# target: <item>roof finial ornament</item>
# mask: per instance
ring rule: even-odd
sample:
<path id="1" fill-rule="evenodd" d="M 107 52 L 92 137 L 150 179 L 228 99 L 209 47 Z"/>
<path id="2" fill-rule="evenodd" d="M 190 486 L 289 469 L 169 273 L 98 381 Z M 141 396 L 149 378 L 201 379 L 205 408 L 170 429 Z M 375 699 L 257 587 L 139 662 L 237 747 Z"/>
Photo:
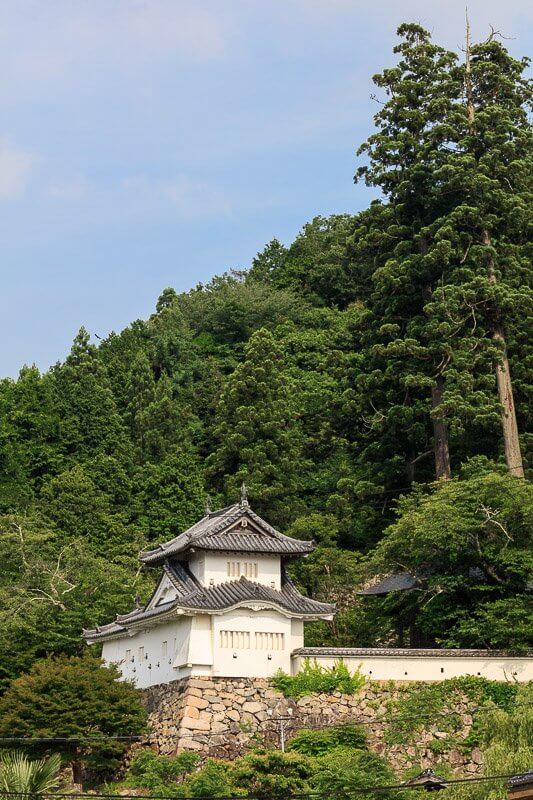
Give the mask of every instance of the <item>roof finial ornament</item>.
<path id="1" fill-rule="evenodd" d="M 204 516 L 208 516 L 211 512 L 210 502 L 210 498 L 209 495 L 206 495 L 205 502 L 205 512 Z"/>
<path id="2" fill-rule="evenodd" d="M 240 503 L 241 507 L 247 507 L 249 504 L 248 499 L 247 488 L 245 483 L 244 480 L 241 486 L 241 494 Z"/>

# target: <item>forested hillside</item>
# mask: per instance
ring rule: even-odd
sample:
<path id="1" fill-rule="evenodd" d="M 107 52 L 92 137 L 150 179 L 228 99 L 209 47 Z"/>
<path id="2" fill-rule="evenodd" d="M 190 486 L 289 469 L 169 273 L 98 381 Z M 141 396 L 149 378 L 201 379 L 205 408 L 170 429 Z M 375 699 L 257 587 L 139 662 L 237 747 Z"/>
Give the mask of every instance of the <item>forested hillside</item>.
<path id="1" fill-rule="evenodd" d="M 439 48 L 418 25 L 401 26 L 394 65 L 375 77 L 379 99 L 374 133 L 360 149 L 356 178 L 376 187 L 381 197 L 360 213 L 312 219 L 288 247 L 273 239 L 246 269 L 226 274 L 183 294 L 165 288 L 152 315 L 94 345 L 82 327 L 67 358 L 43 374 L 26 365 L 17 379 L 0 382 L 0 686 L 50 652 L 79 653 L 82 630 L 130 609 L 136 596 L 146 597 L 153 577 L 138 571 L 138 551 L 167 538 L 202 515 L 207 493 L 214 508 L 234 501 L 244 479 L 254 508 L 289 535 L 317 540 L 318 551 L 294 569 L 300 586 L 318 598 L 338 601 L 337 619 L 308 629 L 309 644 L 370 645 L 402 643 L 413 628 L 422 643 L 526 649 L 529 637 L 527 588 L 532 570 L 533 497 L 527 478 L 528 380 L 531 376 L 530 280 L 531 132 L 527 116 L 531 96 L 523 75 L 527 62 L 514 60 L 494 37 L 459 56 Z M 419 582 L 412 591 L 371 598 L 355 594 L 372 576 L 409 571 Z"/>

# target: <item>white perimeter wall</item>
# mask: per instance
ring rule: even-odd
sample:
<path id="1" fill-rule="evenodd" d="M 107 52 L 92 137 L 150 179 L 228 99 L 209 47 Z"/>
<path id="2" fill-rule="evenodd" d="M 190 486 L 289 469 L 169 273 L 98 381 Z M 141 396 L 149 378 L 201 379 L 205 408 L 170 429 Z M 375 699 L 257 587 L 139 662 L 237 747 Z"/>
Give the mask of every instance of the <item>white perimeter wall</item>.
<path id="1" fill-rule="evenodd" d="M 362 674 L 379 681 L 391 680 L 396 681 L 437 681 L 449 678 L 469 675 L 480 676 L 491 680 L 524 682 L 533 680 L 533 658 L 493 657 L 488 658 L 467 656 L 463 657 L 427 656 L 414 657 L 396 656 L 374 656 L 370 655 L 342 656 L 344 662 L 351 671 L 360 670 Z M 340 661 L 340 657 L 325 655 L 309 656 L 311 662 L 316 660 L 318 664 L 329 667 Z M 292 659 L 292 673 L 296 674 L 302 667 L 305 656 L 296 655 Z"/>

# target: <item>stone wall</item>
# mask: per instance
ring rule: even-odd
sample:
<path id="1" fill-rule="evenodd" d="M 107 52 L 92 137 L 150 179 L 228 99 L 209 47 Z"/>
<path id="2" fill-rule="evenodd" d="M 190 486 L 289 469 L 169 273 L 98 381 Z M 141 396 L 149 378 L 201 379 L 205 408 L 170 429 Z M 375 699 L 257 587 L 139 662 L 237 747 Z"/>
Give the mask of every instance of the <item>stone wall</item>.
<path id="1" fill-rule="evenodd" d="M 385 756 L 399 775 L 412 766 L 424 768 L 446 762 L 458 774 L 475 774 L 480 770 L 481 758 L 477 749 L 465 754 L 456 743 L 467 738 L 472 725 L 471 706 L 466 697 L 457 702 L 456 706 L 448 711 L 458 713 L 460 721 L 459 729 L 454 732 L 454 743 L 451 748 L 447 744 L 448 733 L 439 729 L 439 718 L 427 725 L 415 744 L 388 745 L 384 738 L 385 726 L 381 719 L 385 716 L 387 704 L 405 690 L 405 685 L 369 683 L 356 695 L 344 695 L 339 692 L 302 697 L 297 701 L 286 699 L 272 687 L 268 679 L 208 678 L 189 678 L 169 684 L 148 688 L 143 693 L 149 715 L 150 733 L 148 744 L 161 754 L 174 754 L 185 750 L 196 751 L 203 756 L 233 759 L 255 744 L 271 742 L 279 747 L 282 734 L 289 740 L 294 731 L 304 728 L 319 728 L 341 722 L 356 721 L 365 725 L 371 749 Z"/>

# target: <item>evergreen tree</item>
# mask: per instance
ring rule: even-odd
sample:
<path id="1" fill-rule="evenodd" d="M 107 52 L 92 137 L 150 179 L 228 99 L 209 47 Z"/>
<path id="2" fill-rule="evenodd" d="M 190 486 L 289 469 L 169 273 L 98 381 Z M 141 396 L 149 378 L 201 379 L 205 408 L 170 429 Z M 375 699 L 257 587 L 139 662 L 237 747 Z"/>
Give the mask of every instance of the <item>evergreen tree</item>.
<path id="1" fill-rule="evenodd" d="M 97 349 L 89 343 L 89 333 L 82 327 L 74 341 L 71 351 L 64 364 L 56 367 L 54 371 L 57 393 L 57 405 L 61 420 L 61 440 L 62 450 L 67 457 L 83 460 L 91 457 L 98 453 L 113 455 L 124 464 L 131 459 L 131 447 L 111 390 L 105 368 L 99 358 Z"/>
<path id="2" fill-rule="evenodd" d="M 132 365 L 129 376 L 127 390 L 127 401 L 126 418 L 130 427 L 131 437 L 138 455 L 138 459 L 141 463 L 145 460 L 147 448 L 146 439 L 149 428 L 147 424 L 146 411 L 149 405 L 153 402 L 155 394 L 155 383 L 152 369 L 146 353 L 140 349 Z"/>
<path id="3" fill-rule="evenodd" d="M 492 34 L 486 42 L 471 47 L 468 26 L 466 60 L 464 67 L 465 98 L 460 115 L 456 115 L 454 137 L 457 156 L 445 178 L 445 187 L 462 187 L 456 207 L 440 224 L 439 234 L 454 252 L 456 268 L 436 294 L 433 310 L 442 326 L 445 315 L 454 320 L 456 337 L 475 325 L 477 351 L 486 351 L 494 360 L 506 462 L 511 473 L 523 477 L 523 467 L 511 378 L 507 329 L 519 314 L 529 315 L 532 307 L 528 233 L 532 168 L 532 132 L 527 113 L 532 101 L 531 86 L 522 76 L 530 61 L 513 59 Z"/>
<path id="4" fill-rule="evenodd" d="M 203 487 L 203 478 L 198 459 L 189 445 L 176 447 L 159 463 L 147 463 L 137 477 L 135 508 L 136 516 L 151 541 L 155 539 L 163 541 L 171 538 L 197 521 L 203 514 L 205 495 Z"/>
<path id="5" fill-rule="evenodd" d="M 35 366 L 22 368 L 16 381 L 6 379 L 0 383 L 0 509 L 7 512 L 27 507 L 45 477 L 59 468 L 61 463 L 59 448 L 60 421 L 55 402 L 54 380 L 50 374 L 42 376 Z"/>
<path id="6" fill-rule="evenodd" d="M 62 737 L 73 740 L 63 742 L 61 749 L 72 763 L 74 783 L 82 783 L 83 767 L 89 767 L 101 777 L 111 774 L 119 765 L 128 743 L 120 740 L 126 730 L 133 735 L 145 732 L 146 712 L 142 705 L 139 692 L 130 683 L 118 681 L 119 673 L 115 666 L 105 667 L 100 660 L 87 655 L 85 658 L 51 658 L 36 663 L 28 673 L 15 680 L 0 700 L 0 736 L 19 735 L 36 739 Z M 45 750 L 42 744 L 33 746 L 37 750 Z"/>
<path id="7" fill-rule="evenodd" d="M 306 224 L 293 243 L 285 252 L 283 260 L 272 274 L 272 283 L 281 288 L 288 288 L 304 296 L 318 306 L 325 305 L 344 308 L 351 302 L 359 298 L 360 287 L 350 263 L 350 253 L 348 245 L 357 224 L 357 218 L 346 214 L 327 217 L 316 216 L 311 222 Z"/>
<path id="8" fill-rule="evenodd" d="M 156 384 L 153 400 L 142 413 L 141 423 L 146 431 L 145 444 L 147 456 L 150 460 L 157 461 L 161 460 L 178 445 L 190 445 L 192 439 L 197 438 L 200 428 L 200 423 L 183 399 L 180 405 L 173 397 L 172 383 L 167 374 L 163 373 Z"/>
<path id="9" fill-rule="evenodd" d="M 366 247 L 381 238 L 372 279 L 374 290 L 370 298 L 369 375 L 365 389 L 372 391 L 377 379 L 388 384 L 384 398 L 389 404 L 379 411 L 385 424 L 407 423 L 407 429 L 416 428 L 416 419 L 431 418 L 436 477 L 450 477 L 448 423 L 442 405 L 447 366 L 450 360 L 447 338 L 429 335 L 426 307 L 441 276 L 447 257 L 446 249 L 431 238 L 431 225 L 453 201 L 453 196 L 444 196 L 439 190 L 438 173 L 445 169 L 450 158 L 448 120 L 462 89 L 455 55 L 432 43 L 428 32 L 414 24 L 403 24 L 397 31 L 403 41 L 393 49 L 400 56 L 398 65 L 374 77 L 375 85 L 385 89 L 388 99 L 374 118 L 378 129 L 358 151 L 368 156 L 368 163 L 357 170 L 356 179 L 381 188 L 390 206 L 384 214 L 377 208 L 361 246 Z M 419 456 L 414 439 L 410 436 L 413 447 L 411 462 Z"/>
<path id="10" fill-rule="evenodd" d="M 266 245 L 264 249 L 253 258 L 251 267 L 246 274 L 246 280 L 259 281 L 265 283 L 269 283 L 277 277 L 278 272 L 282 269 L 286 259 L 287 253 L 287 249 L 276 237 Z"/>
<path id="11" fill-rule="evenodd" d="M 303 437 L 300 423 L 297 417 L 297 401 L 294 384 L 290 381 L 282 349 L 268 330 L 260 329 L 251 338 L 245 348 L 244 360 L 229 378 L 221 396 L 213 428 L 214 450 L 207 460 L 207 470 L 215 488 L 223 493 L 228 502 L 235 502 L 240 486 L 245 481 L 256 507 L 266 516 L 280 523 L 291 518 L 296 513 L 295 498 L 297 488 L 308 465 L 303 456 Z"/>

